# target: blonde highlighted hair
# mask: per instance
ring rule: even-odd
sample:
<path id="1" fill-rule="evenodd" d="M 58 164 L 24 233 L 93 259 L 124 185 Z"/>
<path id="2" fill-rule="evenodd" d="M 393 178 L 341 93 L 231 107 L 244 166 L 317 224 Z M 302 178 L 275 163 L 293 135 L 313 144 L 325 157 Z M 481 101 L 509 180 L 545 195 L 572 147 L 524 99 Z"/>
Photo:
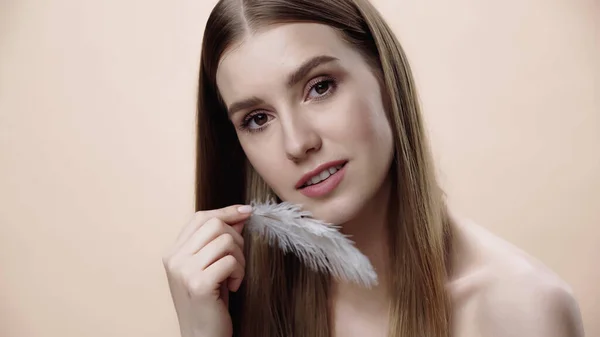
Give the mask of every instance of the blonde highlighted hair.
<path id="1" fill-rule="evenodd" d="M 380 81 L 387 116 L 392 128 L 395 152 L 390 171 L 393 186 L 389 206 L 390 287 L 391 299 L 389 335 L 395 337 L 450 336 L 451 308 L 445 286 L 449 269 L 450 232 L 443 192 L 437 183 L 414 84 L 406 57 L 397 39 L 376 9 L 366 0 L 222 0 L 217 3 L 208 20 L 203 40 L 199 79 L 198 97 L 196 209 L 200 211 L 274 196 L 271 190 L 247 162 L 219 95 L 216 80 L 217 65 L 225 50 L 246 34 L 275 23 L 309 22 L 327 25 L 335 29 L 343 40 L 360 52 Z M 234 336 L 253 337 L 297 336 L 328 337 L 333 333 L 328 304 L 329 278 L 306 269 L 296 258 L 269 247 L 260 240 L 245 237 L 246 276 L 241 289 L 230 297 L 230 310 L 234 326 Z"/>

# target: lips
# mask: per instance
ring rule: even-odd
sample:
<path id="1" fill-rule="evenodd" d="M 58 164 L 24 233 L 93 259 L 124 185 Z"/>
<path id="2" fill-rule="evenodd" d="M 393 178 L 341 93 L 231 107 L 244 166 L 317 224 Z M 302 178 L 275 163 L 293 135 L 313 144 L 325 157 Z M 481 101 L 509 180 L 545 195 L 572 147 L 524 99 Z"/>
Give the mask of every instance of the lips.
<path id="1" fill-rule="evenodd" d="M 336 171 L 346 164 L 347 160 L 339 160 L 326 163 L 318 166 L 318 167 L 302 176 L 302 178 L 296 183 L 295 188 L 298 189 L 306 188 L 308 186 L 323 180 L 326 180 L 329 176 L 333 174 L 332 171 Z"/>

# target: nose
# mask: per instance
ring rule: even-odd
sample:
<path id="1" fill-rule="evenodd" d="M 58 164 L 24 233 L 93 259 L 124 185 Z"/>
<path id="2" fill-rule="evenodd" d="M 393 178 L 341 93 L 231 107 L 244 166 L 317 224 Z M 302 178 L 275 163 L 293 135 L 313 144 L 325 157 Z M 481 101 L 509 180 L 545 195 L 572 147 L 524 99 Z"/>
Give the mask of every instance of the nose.
<path id="1" fill-rule="evenodd" d="M 301 116 L 287 116 L 283 124 L 283 142 L 287 158 L 292 161 L 297 162 L 301 161 L 307 157 L 312 152 L 316 152 L 321 148 L 322 140 L 317 131 L 310 122 Z"/>

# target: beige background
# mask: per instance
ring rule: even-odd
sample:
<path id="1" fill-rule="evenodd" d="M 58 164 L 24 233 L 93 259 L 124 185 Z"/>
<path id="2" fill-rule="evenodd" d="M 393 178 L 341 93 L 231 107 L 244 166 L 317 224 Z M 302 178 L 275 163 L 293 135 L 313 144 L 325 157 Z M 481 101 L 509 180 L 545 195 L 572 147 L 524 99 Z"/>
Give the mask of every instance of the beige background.
<path id="1" fill-rule="evenodd" d="M 177 336 L 178 330 L 160 258 L 192 211 L 195 82 L 203 24 L 215 0 L 156 1 L 0 0 L 0 337 Z M 592 0 L 424 1 L 376 1 L 404 44 L 416 74 L 440 172 L 452 202 L 458 210 L 545 262 L 572 285 L 583 311 L 588 336 L 600 336 L 600 109 L 600 3 Z"/>

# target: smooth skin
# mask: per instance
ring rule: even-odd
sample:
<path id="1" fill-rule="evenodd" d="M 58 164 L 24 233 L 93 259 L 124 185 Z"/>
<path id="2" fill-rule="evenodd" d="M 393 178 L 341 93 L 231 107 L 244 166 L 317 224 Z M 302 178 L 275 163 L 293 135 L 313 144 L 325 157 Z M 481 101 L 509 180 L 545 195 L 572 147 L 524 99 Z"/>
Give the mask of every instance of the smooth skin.
<path id="1" fill-rule="evenodd" d="M 238 291 L 244 276 L 245 260 L 243 254 L 243 239 L 240 234 L 243 228 L 243 223 L 250 215 L 251 207 L 242 205 L 235 205 L 226 208 L 196 213 L 193 219 L 181 232 L 173 247 L 162 259 L 167 272 L 170 289 L 177 313 L 182 337 L 219 336 L 232 336 L 232 322 L 228 310 L 228 299 L 229 291 Z"/>
<path id="2" fill-rule="evenodd" d="M 391 187 L 388 174 L 393 151 L 391 128 L 385 117 L 378 81 L 363 58 L 330 27 L 308 23 L 295 23 L 270 26 L 247 36 L 227 51 L 221 60 L 217 73 L 217 83 L 246 156 L 257 171 L 281 199 L 303 205 L 317 217 L 329 222 L 341 224 L 344 233 L 352 236 L 358 248 L 369 257 L 380 277 L 380 285 L 372 290 L 337 282 L 332 285 L 332 314 L 335 337 L 387 336 L 389 296 L 385 280 L 388 273 L 385 210 Z M 569 288 L 564 282 L 535 259 L 471 222 L 452 214 L 454 238 L 452 257 L 453 272 L 447 286 L 453 305 L 453 337 L 582 337 L 583 331 L 579 309 Z M 197 213 L 193 221 L 186 227 L 164 260 L 183 337 L 230 337 L 232 328 L 226 304 L 229 291 L 236 291 L 243 277 L 244 260 L 240 232 L 248 214 L 239 212 L 236 205 L 222 209 Z M 333 192 L 321 198 L 308 198 L 294 187 L 300 177 L 320 164 L 341 159 L 347 160 L 345 178 Z M 308 61 L 324 55 L 330 61 L 314 62 L 298 79 L 298 69 Z"/>

